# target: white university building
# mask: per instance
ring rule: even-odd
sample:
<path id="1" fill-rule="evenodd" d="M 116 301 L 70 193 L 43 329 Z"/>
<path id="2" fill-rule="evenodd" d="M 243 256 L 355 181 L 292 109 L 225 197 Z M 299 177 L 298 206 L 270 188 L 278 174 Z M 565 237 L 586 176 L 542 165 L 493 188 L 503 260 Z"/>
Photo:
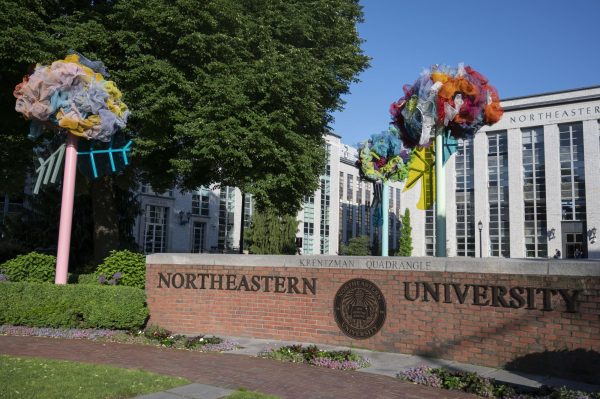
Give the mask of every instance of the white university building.
<path id="1" fill-rule="evenodd" d="M 563 258 L 580 257 L 600 258 L 600 244 L 597 237 L 600 227 L 600 86 L 503 100 L 504 117 L 494 126 L 484 128 L 472 139 L 459 142 L 459 150 L 446 164 L 446 196 L 447 200 L 446 245 L 448 256 L 531 258 L 550 258 L 559 250 Z M 183 194 L 176 189 L 159 195 L 146 186 L 139 190 L 143 213 L 137 220 L 135 234 L 142 250 L 147 253 L 160 252 L 234 252 L 238 250 L 241 222 L 242 194 L 234 187 L 206 188 Z M 297 237 L 302 239 L 301 254 L 337 254 L 339 245 L 354 237 L 368 235 L 373 239 L 380 233 L 373 223 L 373 183 L 360 180 L 356 165 L 357 150 L 341 143 L 340 136 L 331 134 L 326 137 L 328 158 L 326 170 L 320 178 L 320 187 L 312 196 L 304 198 L 302 211 L 298 214 L 299 226 Z M 397 247 L 400 230 L 400 218 L 406 208 L 410 208 L 414 256 L 435 256 L 435 209 L 419 210 L 415 208 L 420 196 L 420 185 L 403 192 L 403 183 L 391 183 L 390 188 L 389 215 L 390 253 Z M 245 222 L 247 227 L 253 211 L 252 196 L 245 196 Z"/>

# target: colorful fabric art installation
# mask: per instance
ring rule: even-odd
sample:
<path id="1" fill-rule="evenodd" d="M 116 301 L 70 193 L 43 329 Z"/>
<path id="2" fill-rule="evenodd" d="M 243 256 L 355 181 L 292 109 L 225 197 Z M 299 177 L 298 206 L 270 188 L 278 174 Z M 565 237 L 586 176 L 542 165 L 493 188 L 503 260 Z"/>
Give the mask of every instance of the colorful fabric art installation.
<path id="1" fill-rule="evenodd" d="M 363 145 L 359 150 L 359 158 L 357 165 L 363 178 L 373 181 L 400 181 L 406 178 L 408 171 L 406 163 L 410 157 L 410 150 L 403 147 L 395 128 L 391 127 L 389 130 L 373 135 Z"/>
<path id="2" fill-rule="evenodd" d="M 421 192 L 419 200 L 417 204 L 417 209 L 424 210 L 432 209 L 431 208 L 435 202 L 435 161 L 434 157 L 435 143 L 428 147 L 415 148 L 412 153 L 410 161 L 408 163 L 408 174 L 403 191 L 411 190 L 420 180 L 421 184 Z"/>
<path id="3" fill-rule="evenodd" d="M 125 127 L 129 113 L 127 106 L 121 100 L 122 95 L 114 82 L 104 79 L 108 76 L 101 62 L 89 60 L 80 54 L 69 54 L 65 59 L 54 61 L 50 66 L 37 65 L 33 74 L 24 77 L 23 82 L 17 85 L 14 91 L 16 99 L 16 110 L 32 121 L 29 137 L 33 139 L 40 135 L 44 125 L 56 129 L 63 129 L 77 136 L 107 142 L 120 129 Z"/>
<path id="4" fill-rule="evenodd" d="M 492 125 L 502 118 L 503 113 L 498 94 L 495 88 L 489 84 L 487 78 L 469 66 L 459 64 L 457 68 L 440 65 L 432 66 L 430 70 L 425 70 L 412 86 L 405 85 L 403 89 L 405 95 L 396 102 L 392 103 L 390 110 L 393 125 L 398 129 L 404 146 L 411 148 L 417 147 L 421 148 L 429 145 L 437 129 L 442 129 L 449 132 L 454 139 L 471 138 L 483 125 Z"/>

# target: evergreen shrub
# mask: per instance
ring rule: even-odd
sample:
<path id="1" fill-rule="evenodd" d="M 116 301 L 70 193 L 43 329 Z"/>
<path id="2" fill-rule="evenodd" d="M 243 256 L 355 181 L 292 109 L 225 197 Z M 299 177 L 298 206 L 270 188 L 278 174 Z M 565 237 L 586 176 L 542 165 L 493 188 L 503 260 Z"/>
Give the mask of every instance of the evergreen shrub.
<path id="1" fill-rule="evenodd" d="M 9 281 L 16 282 L 22 281 L 31 282 L 54 282 L 56 260 L 56 256 L 42 254 L 35 252 L 31 252 L 27 254 L 20 255 L 13 259 L 7 261 L 0 265 L 0 269 L 8 276 Z"/>
<path id="2" fill-rule="evenodd" d="M 143 289 L 145 286 L 145 278 L 146 272 L 145 255 L 127 250 L 113 251 L 110 254 L 98 268 L 96 272 L 96 277 L 113 285 L 121 285 Z"/>
<path id="3" fill-rule="evenodd" d="M 61 285 L 42 283 L 17 282 L 16 283 L 7 282 L 0 284 L 0 324 L 19 325 L 34 327 L 76 328 L 137 329 L 142 328 L 148 315 L 148 310 L 145 303 L 145 292 L 138 288 L 118 286 L 108 286 L 81 284 Z"/>
<path id="4" fill-rule="evenodd" d="M 82 284 L 93 284 L 98 285 L 99 283 L 98 277 L 96 274 L 92 273 L 90 274 L 82 274 L 76 275 L 75 274 L 73 283 Z"/>

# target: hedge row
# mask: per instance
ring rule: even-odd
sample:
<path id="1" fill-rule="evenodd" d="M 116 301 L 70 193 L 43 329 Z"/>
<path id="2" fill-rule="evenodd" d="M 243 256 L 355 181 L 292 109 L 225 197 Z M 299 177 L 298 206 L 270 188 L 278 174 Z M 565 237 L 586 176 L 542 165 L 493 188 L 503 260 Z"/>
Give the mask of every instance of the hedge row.
<path id="1" fill-rule="evenodd" d="M 85 284 L 65 285 L 56 285 L 45 283 L 8 282 L 0 284 L 0 324 L 19 325 L 34 327 L 76 328 L 138 329 L 144 325 L 148 315 L 148 310 L 145 304 L 145 292 L 141 289 L 122 286 L 98 286 Z"/>

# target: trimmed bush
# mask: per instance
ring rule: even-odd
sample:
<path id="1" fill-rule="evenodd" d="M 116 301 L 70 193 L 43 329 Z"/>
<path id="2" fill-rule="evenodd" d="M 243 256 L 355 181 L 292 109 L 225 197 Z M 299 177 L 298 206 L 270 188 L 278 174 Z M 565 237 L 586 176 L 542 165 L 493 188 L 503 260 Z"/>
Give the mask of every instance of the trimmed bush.
<path id="1" fill-rule="evenodd" d="M 144 254 L 136 253 L 126 250 L 112 251 L 110 254 L 98 268 L 96 272 L 97 277 L 103 276 L 105 281 L 112 285 L 122 285 L 144 289 L 145 283 L 145 277 L 146 267 Z"/>
<path id="2" fill-rule="evenodd" d="M 29 282 L 54 282 L 56 260 L 56 256 L 41 254 L 34 251 L 24 255 L 20 255 L 0 265 L 0 269 L 8 276 L 9 281 L 16 282 L 22 281 Z"/>
<path id="3" fill-rule="evenodd" d="M 77 276 L 77 280 L 76 283 L 79 284 L 86 284 L 99 285 L 98 277 L 94 274 L 81 274 Z"/>
<path id="4" fill-rule="evenodd" d="M 42 283 L 29 283 L 25 282 L 15 283 L 8 282 L 0 284 L 0 324 L 19 325 L 34 327 L 79 328 L 136 329 L 143 327 L 149 312 L 145 305 L 145 294 L 143 290 L 131 287 L 107 286 L 81 284 L 67 285 L 57 285 Z"/>

